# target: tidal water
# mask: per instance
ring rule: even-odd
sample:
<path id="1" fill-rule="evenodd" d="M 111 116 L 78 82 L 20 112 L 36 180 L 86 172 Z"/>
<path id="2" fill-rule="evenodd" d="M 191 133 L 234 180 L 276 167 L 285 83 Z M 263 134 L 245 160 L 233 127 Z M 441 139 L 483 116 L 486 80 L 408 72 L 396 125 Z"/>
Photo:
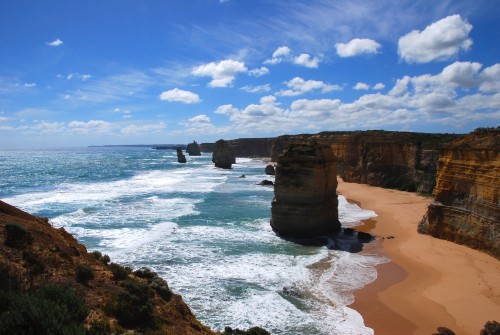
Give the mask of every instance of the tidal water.
<path id="1" fill-rule="evenodd" d="M 261 160 L 240 158 L 230 171 L 213 167 L 210 154 L 194 157 L 187 156 L 187 164 L 178 164 L 175 151 L 130 147 L 94 147 L 41 150 L 0 150 L 0 199 L 35 215 L 47 217 L 55 227 L 64 227 L 90 250 L 98 250 L 110 256 L 112 260 L 134 268 L 150 267 L 166 279 L 173 291 L 182 295 L 198 319 L 214 329 L 221 330 L 226 326 L 245 328 L 259 325 L 274 334 L 307 334 L 311 335 L 352 334 L 373 334 L 372 330 L 364 326 L 362 318 L 357 312 L 347 307 L 353 300 L 352 291 L 376 279 L 375 265 L 386 260 L 378 255 L 331 250 L 323 246 L 302 246 L 276 236 L 269 224 L 273 188 L 256 185 L 260 181 L 273 178 L 264 174 L 265 163 Z M 376 214 L 349 203 L 340 195 L 339 200 L 340 220 L 344 227 L 351 227 Z"/>

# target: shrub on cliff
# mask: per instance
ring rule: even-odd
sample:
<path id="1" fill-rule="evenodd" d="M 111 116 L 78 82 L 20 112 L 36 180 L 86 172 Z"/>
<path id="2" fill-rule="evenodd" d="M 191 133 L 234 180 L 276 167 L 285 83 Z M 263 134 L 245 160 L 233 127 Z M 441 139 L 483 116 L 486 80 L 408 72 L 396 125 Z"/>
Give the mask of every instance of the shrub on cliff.
<path id="1" fill-rule="evenodd" d="M 76 269 L 76 277 L 78 282 L 82 284 L 87 285 L 88 281 L 94 279 L 94 273 L 92 269 L 89 266 L 85 265 L 78 265 Z"/>
<path id="2" fill-rule="evenodd" d="M 39 334 L 48 334 L 75 335 L 84 334 L 83 322 L 87 316 L 89 311 L 87 307 L 78 297 L 73 289 L 65 286 L 50 284 L 30 293 L 21 293 L 13 291 L 0 291 L 0 334 L 24 335 Z"/>
<path id="3" fill-rule="evenodd" d="M 151 300 L 153 293 L 147 285 L 138 282 L 128 278 L 124 283 L 126 291 L 118 294 L 108 307 L 111 313 L 116 317 L 120 324 L 126 327 L 132 328 L 140 326 L 149 326 L 153 325 L 154 318 L 153 315 L 153 304 Z"/>
<path id="4" fill-rule="evenodd" d="M 21 224 L 17 222 L 13 222 L 5 224 L 5 245 L 16 248 L 23 248 L 28 245 L 32 243 L 33 239 L 32 234 Z"/>
<path id="5" fill-rule="evenodd" d="M 247 330 L 234 329 L 234 330 L 230 327 L 225 327 L 224 331 L 221 335 L 271 335 L 270 333 L 263 329 L 259 327 L 254 327 L 250 328 Z"/>
<path id="6" fill-rule="evenodd" d="M 127 279 L 129 274 L 131 273 L 131 269 L 129 267 L 125 267 L 115 263 L 110 263 L 109 267 L 113 275 L 113 279 L 118 281 Z"/>

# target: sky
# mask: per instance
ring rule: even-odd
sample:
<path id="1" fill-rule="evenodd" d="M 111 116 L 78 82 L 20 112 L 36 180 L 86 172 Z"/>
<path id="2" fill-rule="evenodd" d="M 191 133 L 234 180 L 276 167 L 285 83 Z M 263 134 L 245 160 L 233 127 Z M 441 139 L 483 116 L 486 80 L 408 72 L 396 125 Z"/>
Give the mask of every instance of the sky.
<path id="1" fill-rule="evenodd" d="M 95 145 L 212 142 L 222 138 L 263 137 L 327 131 L 376 129 L 419 132 L 466 133 L 480 127 L 500 126 L 500 13 L 497 0 L 351 0 L 288 0 L 72 0 L 0 0 L 0 148 L 66 147 Z"/>

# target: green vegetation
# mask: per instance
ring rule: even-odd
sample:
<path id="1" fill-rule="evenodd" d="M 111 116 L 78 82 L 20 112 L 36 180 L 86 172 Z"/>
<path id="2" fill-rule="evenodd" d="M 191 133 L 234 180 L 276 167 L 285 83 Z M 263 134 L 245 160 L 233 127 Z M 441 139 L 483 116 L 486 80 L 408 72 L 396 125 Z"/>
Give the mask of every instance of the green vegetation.
<path id="1" fill-rule="evenodd" d="M 78 265 L 76 269 L 76 277 L 78 282 L 82 284 L 87 285 L 90 280 L 94 279 L 94 273 L 92 269 L 89 266 L 85 265 Z"/>
<path id="2" fill-rule="evenodd" d="M 17 248 L 21 249 L 32 243 L 33 239 L 32 234 L 20 223 L 16 222 L 12 222 L 5 225 L 5 244 L 10 247 Z"/>
<path id="3" fill-rule="evenodd" d="M 119 293 L 113 301 L 108 305 L 108 309 L 117 319 L 122 326 L 132 328 L 143 326 L 154 326 L 153 308 L 153 304 L 151 300 L 153 296 L 153 291 L 146 285 L 130 279 L 126 279 L 124 283 L 126 290 L 126 292 Z"/>
<path id="4" fill-rule="evenodd" d="M 120 265 L 115 263 L 110 263 L 109 267 L 113 274 L 113 279 L 118 281 L 127 279 L 129 274 L 132 272 L 131 268 Z"/>
<path id="5" fill-rule="evenodd" d="M 30 293 L 23 293 L 12 291 L 0 291 L 0 334 L 24 335 L 39 334 L 48 334 L 73 335 L 84 334 L 83 322 L 87 316 L 89 311 L 87 307 L 78 297 L 73 289 L 62 285 L 58 285 L 50 284 Z"/>

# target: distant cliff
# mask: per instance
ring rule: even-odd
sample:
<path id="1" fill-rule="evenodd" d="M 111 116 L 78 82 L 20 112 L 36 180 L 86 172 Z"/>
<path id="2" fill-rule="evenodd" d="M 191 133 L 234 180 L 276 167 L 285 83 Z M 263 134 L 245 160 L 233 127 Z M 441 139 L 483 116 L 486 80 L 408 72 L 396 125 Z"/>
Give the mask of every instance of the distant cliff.
<path id="1" fill-rule="evenodd" d="M 379 131 L 332 132 L 325 132 L 314 135 L 279 136 L 274 143 L 271 158 L 274 162 L 287 143 L 297 138 L 315 138 L 322 142 L 330 145 L 338 161 L 338 173 L 345 181 L 410 191 L 420 191 L 426 193 L 432 192 L 434 185 L 440 146 L 459 137 L 459 135 L 449 134 L 432 134 L 405 132 Z"/>
<path id="2" fill-rule="evenodd" d="M 271 227 L 279 234 L 285 237 L 302 238 L 315 237 L 340 231 L 340 224 L 338 218 L 338 203 L 336 191 L 337 184 L 336 161 L 329 146 L 318 142 L 313 139 L 304 141 L 290 143 L 279 157 L 277 161 L 274 193 L 275 195 L 271 208 Z"/>
<path id="3" fill-rule="evenodd" d="M 485 251 L 500 259 L 500 209 L 499 204 L 500 182 L 500 127 L 495 129 L 479 129 L 449 144 L 442 149 L 439 158 L 436 186 L 434 192 L 436 201 L 430 205 L 427 213 L 419 227 L 419 231 L 440 238 L 452 241 Z"/>

